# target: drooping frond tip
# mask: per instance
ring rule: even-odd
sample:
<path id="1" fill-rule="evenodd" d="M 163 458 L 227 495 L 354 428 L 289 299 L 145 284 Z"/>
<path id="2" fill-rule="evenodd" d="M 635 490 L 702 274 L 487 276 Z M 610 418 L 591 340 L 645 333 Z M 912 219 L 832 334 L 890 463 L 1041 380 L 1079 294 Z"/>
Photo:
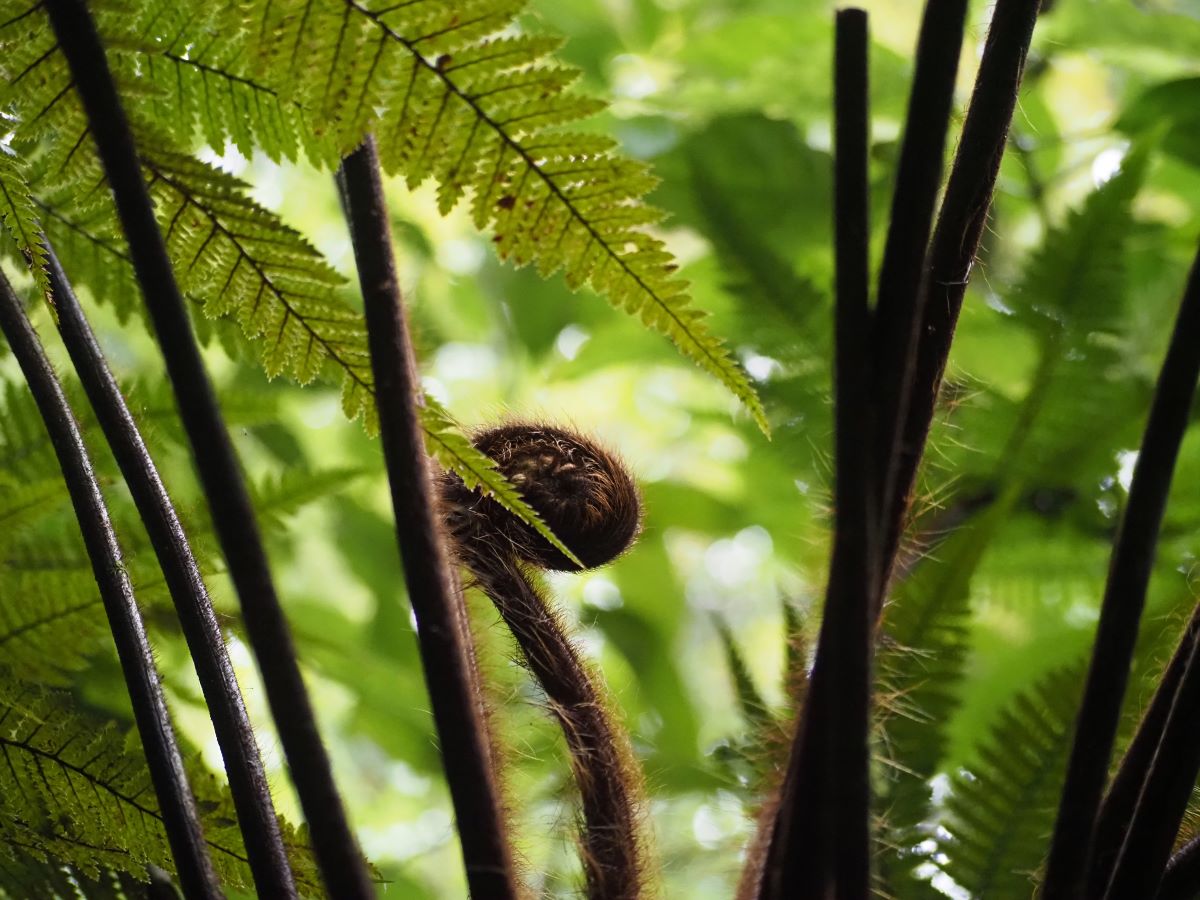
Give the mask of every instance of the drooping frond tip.
<path id="1" fill-rule="evenodd" d="M 589 286 L 640 321 L 670 338 L 684 354 L 719 379 L 742 401 L 765 433 L 769 427 L 754 386 L 718 337 L 708 330 L 663 242 L 644 230 L 663 216 L 642 199 L 658 183 L 645 164 L 619 156 L 608 138 L 563 131 L 563 127 L 602 110 L 605 104 L 571 90 L 578 71 L 546 59 L 558 41 L 524 33 L 517 21 L 525 0 L 484 0 L 383 5 L 356 0 L 320 4 L 261 0 L 247 12 L 247 33 L 271 38 L 250 44 L 254 77 L 269 81 L 279 96 L 307 111 L 309 127 L 334 137 L 334 146 L 344 154 L 368 132 L 376 133 L 384 170 L 404 176 L 411 188 L 432 177 L 439 185 L 439 207 L 446 213 L 468 194 L 476 227 L 492 230 L 497 255 L 518 265 L 535 264 L 543 278 L 562 270 L 571 289 Z"/>

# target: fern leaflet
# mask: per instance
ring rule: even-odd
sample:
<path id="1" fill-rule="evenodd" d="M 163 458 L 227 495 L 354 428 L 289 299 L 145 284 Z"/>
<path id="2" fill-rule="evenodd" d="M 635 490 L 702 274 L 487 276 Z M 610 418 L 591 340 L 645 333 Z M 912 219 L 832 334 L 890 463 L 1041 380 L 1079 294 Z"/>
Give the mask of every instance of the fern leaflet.
<path id="1" fill-rule="evenodd" d="M 1075 669 L 1053 671 L 1017 697 L 1000 715 L 970 770 L 956 775 L 947 805 L 948 818 L 944 825 L 947 835 L 939 849 L 946 859 L 940 867 L 974 897 L 1014 897 L 1031 895 L 1053 825 L 1081 684 L 1081 673 Z"/>
<path id="2" fill-rule="evenodd" d="M 49 298 L 50 294 L 47 270 L 47 255 L 44 239 L 39 230 L 36 210 L 20 159 L 7 148 L 0 146 L 0 218 L 25 261 L 42 296 Z"/>
<path id="3" fill-rule="evenodd" d="M 0 742 L 0 843 L 22 848 L 27 855 L 76 867 L 84 876 L 94 879 L 108 871 L 121 871 L 141 878 L 150 863 L 171 871 L 173 864 L 149 775 L 134 733 L 121 734 L 113 725 L 76 710 L 71 695 L 13 683 L 7 675 L 0 682 Z M 246 889 L 252 884 L 230 797 L 200 766 L 192 765 L 190 775 L 214 864 L 227 886 Z M 311 855 L 302 848 L 292 827 L 280 822 L 299 886 L 306 895 L 320 896 L 319 881 Z"/>

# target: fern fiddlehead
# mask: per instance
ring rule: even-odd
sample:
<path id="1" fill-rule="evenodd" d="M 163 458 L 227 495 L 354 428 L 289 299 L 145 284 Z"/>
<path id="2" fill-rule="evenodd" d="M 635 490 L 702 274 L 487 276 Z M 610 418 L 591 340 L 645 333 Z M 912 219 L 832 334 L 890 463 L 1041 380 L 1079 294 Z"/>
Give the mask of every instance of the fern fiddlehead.
<path id="1" fill-rule="evenodd" d="M 525 566 L 561 571 L 577 569 L 568 557 L 525 523 L 506 512 L 498 503 L 467 488 L 457 476 L 447 472 L 439 482 L 443 512 L 456 554 L 494 604 L 520 646 L 525 662 L 544 690 L 565 737 L 585 819 L 580 843 L 590 900 L 629 900 L 641 896 L 644 885 L 639 817 L 639 778 L 628 743 L 605 706 L 602 688 L 572 642 L 562 622 L 527 574 Z M 476 447 L 496 460 L 502 472 L 521 489 L 528 502 L 588 569 L 609 563 L 630 547 L 640 529 L 641 505 L 636 485 L 621 462 L 589 439 L 562 428 L 514 422 L 482 432 L 474 438 Z"/>

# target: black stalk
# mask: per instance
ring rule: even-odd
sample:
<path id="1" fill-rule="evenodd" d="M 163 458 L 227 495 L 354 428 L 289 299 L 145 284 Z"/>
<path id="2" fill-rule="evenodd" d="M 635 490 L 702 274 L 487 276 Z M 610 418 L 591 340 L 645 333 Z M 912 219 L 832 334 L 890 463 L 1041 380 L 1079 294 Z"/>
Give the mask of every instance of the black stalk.
<path id="1" fill-rule="evenodd" d="M 989 208 L 1018 94 L 1025 61 L 1041 0 L 997 0 L 969 107 L 932 240 L 922 291 L 920 325 L 907 406 L 882 512 L 881 559 L 893 560 L 903 533 L 911 495 L 929 431 L 957 320 Z"/>
<path id="2" fill-rule="evenodd" d="M 1086 895 L 1092 897 L 1101 897 L 1109 881 L 1144 783 L 1152 764 L 1177 692 L 1200 633 L 1200 607 L 1196 608 L 1156 689 L 1151 702 L 1140 722 L 1136 734 L 1127 748 L 1097 815 Z"/>
<path id="3" fill-rule="evenodd" d="M 472 897 L 483 898 L 515 898 L 519 893 L 495 774 L 464 603 L 453 577 L 448 554 L 442 538 L 417 408 L 420 393 L 415 359 L 405 319 L 392 250 L 390 230 L 374 139 L 370 137 L 343 161 L 339 174 L 363 297 L 383 452 L 389 477 L 397 537 L 409 595 L 417 625 L 417 636 Z"/>
<path id="4" fill-rule="evenodd" d="M 140 611 L 136 603 L 100 488 L 71 410 L 20 301 L 4 274 L 0 271 L 0 325 L 29 386 L 49 434 L 64 477 L 114 639 L 176 869 L 185 897 L 212 900 L 223 897 L 208 854 L 198 815 L 180 755 Z"/>
<path id="5" fill-rule="evenodd" d="M 185 533 L 153 461 L 68 280 L 52 248 L 47 243 L 48 271 L 62 339 L 129 489 L 152 544 L 181 623 L 220 746 L 251 869 L 259 895 L 282 898 L 296 897 L 296 890 L 258 749 L 212 605 Z"/>
<path id="6" fill-rule="evenodd" d="M 874 363 L 872 387 L 875 429 L 874 468 L 878 510 L 891 510 L 900 449 L 901 429 L 909 403 L 923 301 L 922 280 L 937 197 L 942 178 L 946 136 L 951 114 L 967 4 L 965 0 L 927 0 L 916 50 L 914 78 L 911 89 L 874 312 L 872 356 Z M 879 594 L 885 591 L 893 563 L 894 547 L 885 547 L 880 555 Z"/>
<path id="7" fill-rule="evenodd" d="M 1157 900 L 1191 900 L 1200 894 L 1200 836 L 1189 841 L 1170 859 L 1160 885 Z"/>
<path id="8" fill-rule="evenodd" d="M 834 545 L 823 620 L 809 693 L 792 749 L 782 798 L 768 852 L 760 896 L 766 898 L 865 900 L 869 894 L 869 725 L 872 612 L 875 567 L 871 480 L 869 399 L 868 216 L 868 101 L 867 14 L 861 9 L 845 9 L 837 12 L 835 68 L 835 224 L 836 296 Z"/>
<path id="9" fill-rule="evenodd" d="M 1105 783 L 1142 612 L 1179 447 L 1186 429 L 1200 367 L 1200 254 L 1193 265 L 1157 385 L 1110 564 L 1098 627 L 1043 885 L 1043 896 L 1069 898 L 1083 895 L 1098 810 Z M 1192 745 L 1168 744 L 1168 740 L 1183 740 L 1187 729 L 1200 722 L 1194 715 L 1195 705 L 1179 706 L 1187 691 L 1195 701 L 1200 678 L 1189 685 L 1186 673 L 1174 704 L 1111 883 L 1110 897 L 1153 896 L 1179 824 L 1169 806 L 1179 776 L 1190 772 L 1189 792 L 1199 766 L 1191 766 Z M 1113 893 L 1118 884 L 1146 884 L 1143 893 Z M 1187 790 L 1178 797 L 1180 817 L 1187 798 Z M 1199 739 L 1193 751 L 1200 754 Z"/>
<path id="10" fill-rule="evenodd" d="M 274 586 L 254 512 L 239 465 L 199 351 L 142 176 L 133 135 L 116 90 L 99 35 L 83 0 L 45 0 L 45 5 L 87 115 L 131 253 L 133 264 L 162 353 L 215 527 L 240 602 L 247 635 L 261 672 L 268 700 L 308 826 L 317 862 L 330 895 L 338 900 L 367 900 L 376 894 L 334 782 L 328 754 L 321 741 L 312 707 L 302 678 L 292 638 Z"/>

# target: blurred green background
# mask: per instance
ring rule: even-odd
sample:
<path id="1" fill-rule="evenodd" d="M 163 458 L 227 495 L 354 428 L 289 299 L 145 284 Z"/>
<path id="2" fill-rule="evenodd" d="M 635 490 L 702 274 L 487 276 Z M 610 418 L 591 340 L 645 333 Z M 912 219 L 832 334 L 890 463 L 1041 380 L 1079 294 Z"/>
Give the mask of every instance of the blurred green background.
<path id="1" fill-rule="evenodd" d="M 630 555 L 598 573 L 551 578 L 552 592 L 606 679 L 642 762 L 664 897 L 730 897 L 754 815 L 756 759 L 717 624 L 725 623 L 766 703 L 783 707 L 784 603 L 815 633 L 827 559 L 830 470 L 830 110 L 832 7 L 808 0 L 533 0 L 526 24 L 568 37 L 562 58 L 580 67 L 588 90 L 613 102 L 589 127 L 616 135 L 629 155 L 652 161 L 663 182 L 650 199 L 672 214 L 660 230 L 717 333 L 725 335 L 762 392 L 775 433 L 767 441 L 717 383 L 683 360 L 670 344 L 590 295 L 499 264 L 462 209 L 440 218 L 433 189 L 389 184 L 393 229 L 426 389 L 471 427 L 517 417 L 568 423 L 598 435 L 632 464 L 646 496 L 645 534 Z M 993 483 L 1014 409 L 1033 387 L 1040 337 L 1013 313 L 1029 261 L 1048 231 L 1114 173 L 1134 140 L 1154 147 L 1125 251 L 1127 272 L 1112 327 L 1089 338 L 1106 349 L 1082 388 L 1062 382 L 1027 453 L 1028 482 L 1014 513 L 998 527 L 970 583 L 970 650 L 942 773 L 967 765 L 1002 704 L 1052 668 L 1085 661 L 1111 541 L 1148 399 L 1200 225 L 1200 4 L 1186 0 L 1059 0 L 1040 22 L 992 217 L 962 316 L 949 376 L 957 400 L 940 418 L 917 506 L 945 528 Z M 385 897 L 446 898 L 464 895 L 461 867 L 392 532 L 378 444 L 341 416 L 337 387 L 266 383 L 257 364 L 230 356 L 214 341 L 208 350 L 251 480 L 292 491 L 270 526 L 274 566 L 342 787 L 365 850 L 386 881 Z M 497 724 L 508 745 L 509 799 L 527 880 L 547 896 L 575 896 L 579 879 L 570 832 L 574 814 L 562 747 L 491 611 L 477 603 L 476 616 Z M 871 17 L 873 245 L 878 266 L 921 5 L 913 0 L 867 2 Z M 328 174 L 218 150 L 211 153 L 352 277 L 352 250 Z M 1200 441 L 1186 443 L 1147 617 L 1151 632 L 1169 630 L 1192 604 Z M 104 346 L 144 412 L 160 396 L 157 354 L 146 335 L 97 310 Z M 216 767 L 220 760 L 181 645 L 164 616 L 157 641 L 179 721 Z M 284 813 L 297 815 L 251 659 L 236 636 L 233 651 Z M 991 4 L 972 3 L 960 69 L 957 124 L 968 95 Z M 156 436 L 177 492 L 189 495 L 190 469 L 165 417 Z M 120 704 L 116 669 L 95 663 L 86 689 L 95 702 Z M 219 574 L 210 581 L 236 632 L 235 601 Z"/>

